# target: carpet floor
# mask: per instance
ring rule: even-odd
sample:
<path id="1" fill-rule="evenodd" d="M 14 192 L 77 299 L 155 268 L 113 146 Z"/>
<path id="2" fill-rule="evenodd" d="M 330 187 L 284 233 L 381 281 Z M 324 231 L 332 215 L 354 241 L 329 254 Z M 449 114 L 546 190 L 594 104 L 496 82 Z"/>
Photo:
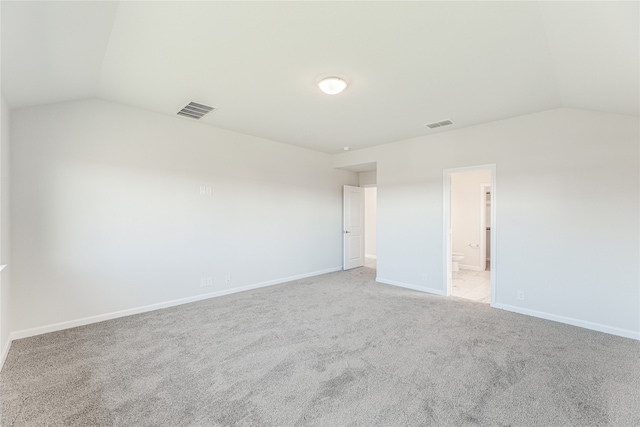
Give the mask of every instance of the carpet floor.
<path id="1" fill-rule="evenodd" d="M 640 342 L 491 308 L 485 304 L 454 298 L 445 298 L 376 283 L 373 269 L 360 268 L 339 272 L 15 341 L 0 376 L 0 425 L 5 426 L 413 426 L 640 426 Z"/>

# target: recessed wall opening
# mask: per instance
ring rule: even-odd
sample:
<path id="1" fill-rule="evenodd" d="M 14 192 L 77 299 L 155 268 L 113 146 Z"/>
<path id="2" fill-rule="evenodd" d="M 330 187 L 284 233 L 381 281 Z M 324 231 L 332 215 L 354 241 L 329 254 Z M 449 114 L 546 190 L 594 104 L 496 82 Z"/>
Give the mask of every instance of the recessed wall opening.
<path id="1" fill-rule="evenodd" d="M 444 246 L 446 294 L 471 300 L 482 303 L 493 304 L 495 300 L 495 283 L 497 264 L 495 257 L 495 227 L 495 164 L 464 168 L 448 169 L 444 171 L 444 199 L 445 239 Z"/>
<path id="2" fill-rule="evenodd" d="M 363 267 L 377 270 L 377 226 L 376 222 L 377 214 L 377 163 L 354 165 L 340 168 L 358 173 L 358 186 L 345 185 L 343 191 L 343 270 L 352 268 Z"/>

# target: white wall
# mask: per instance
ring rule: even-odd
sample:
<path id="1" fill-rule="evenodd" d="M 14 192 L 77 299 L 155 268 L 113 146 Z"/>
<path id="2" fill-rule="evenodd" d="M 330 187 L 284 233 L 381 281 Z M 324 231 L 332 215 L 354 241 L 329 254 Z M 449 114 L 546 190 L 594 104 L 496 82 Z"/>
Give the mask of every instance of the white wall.
<path id="1" fill-rule="evenodd" d="M 13 329 L 20 337 L 34 332 L 25 330 L 54 324 L 241 287 L 340 268 L 342 260 L 342 185 L 358 185 L 357 173 L 332 169 L 331 156 L 213 127 L 182 118 L 166 116 L 94 99 L 12 111 L 12 209 L 14 245 L 12 255 Z M 200 185 L 213 187 L 212 196 L 199 194 Z M 212 277 L 212 287 L 200 287 L 200 278 Z M 225 283 L 225 275 L 231 274 L 231 284 Z"/>
<path id="2" fill-rule="evenodd" d="M 359 185 L 362 186 L 366 186 L 375 185 L 376 183 L 377 177 L 377 173 L 374 169 L 373 171 L 369 171 L 361 172 L 357 175 L 359 175 Z"/>
<path id="3" fill-rule="evenodd" d="M 474 269 L 485 270 L 486 260 L 482 260 L 480 246 L 481 233 L 486 235 L 486 224 L 481 223 L 481 209 L 486 209 L 486 203 L 483 197 L 481 185 L 491 182 L 491 172 L 486 170 L 461 173 L 455 173 L 451 175 L 451 216 L 452 238 L 452 251 L 464 253 L 465 257 L 460 263 L 461 267 L 470 267 Z"/>
<path id="4" fill-rule="evenodd" d="M 9 348 L 11 327 L 11 291 L 10 272 L 11 268 L 10 264 L 10 239 L 11 235 L 10 222 L 9 187 L 10 183 L 9 178 L 10 171 L 9 167 L 10 163 L 10 110 L 3 96 L 0 96 L 0 209 L 0 265 L 7 265 L 0 273 L 0 368 L 1 368 Z"/>
<path id="5" fill-rule="evenodd" d="M 640 127 L 638 117 L 571 109 L 556 109 L 336 155 L 333 160 L 336 168 L 377 161 L 378 201 L 378 277 L 388 282 L 444 293 L 443 214 L 443 169 L 496 163 L 497 185 L 493 189 L 497 226 L 497 275 L 496 306 L 640 339 L 639 159 Z M 518 290 L 525 291 L 526 301 L 516 300 Z"/>
<path id="6" fill-rule="evenodd" d="M 377 254 L 376 245 L 377 238 L 376 237 L 376 219 L 377 215 L 376 211 L 377 199 L 377 187 L 366 187 L 365 190 L 365 235 L 365 256 L 371 258 L 376 258 Z"/>

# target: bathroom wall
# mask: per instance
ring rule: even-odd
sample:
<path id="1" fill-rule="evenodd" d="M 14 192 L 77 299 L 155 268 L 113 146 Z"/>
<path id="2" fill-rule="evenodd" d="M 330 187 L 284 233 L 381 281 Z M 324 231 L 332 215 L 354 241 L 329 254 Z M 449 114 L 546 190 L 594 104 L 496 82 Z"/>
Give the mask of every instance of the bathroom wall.
<path id="1" fill-rule="evenodd" d="M 490 170 L 451 174 L 451 215 L 452 237 L 452 251 L 464 253 L 465 257 L 459 264 L 461 269 L 484 270 L 486 261 L 481 258 L 480 246 L 482 233 L 486 234 L 486 224 L 481 223 L 481 210 L 486 208 L 483 197 L 482 184 L 491 184 L 491 174 Z"/>

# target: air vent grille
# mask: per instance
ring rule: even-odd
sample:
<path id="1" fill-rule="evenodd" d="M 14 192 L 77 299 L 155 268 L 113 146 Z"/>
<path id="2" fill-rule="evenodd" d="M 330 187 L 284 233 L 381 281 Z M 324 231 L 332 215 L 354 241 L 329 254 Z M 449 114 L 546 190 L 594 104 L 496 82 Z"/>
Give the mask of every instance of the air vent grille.
<path id="1" fill-rule="evenodd" d="M 181 109 L 177 114 L 180 115 L 198 120 L 205 116 L 207 114 L 216 109 L 216 108 L 193 102 L 191 102 Z"/>
<path id="2" fill-rule="evenodd" d="M 426 124 L 425 126 L 431 129 L 433 129 L 446 126 L 451 125 L 455 122 L 449 119 L 441 121 Z"/>

